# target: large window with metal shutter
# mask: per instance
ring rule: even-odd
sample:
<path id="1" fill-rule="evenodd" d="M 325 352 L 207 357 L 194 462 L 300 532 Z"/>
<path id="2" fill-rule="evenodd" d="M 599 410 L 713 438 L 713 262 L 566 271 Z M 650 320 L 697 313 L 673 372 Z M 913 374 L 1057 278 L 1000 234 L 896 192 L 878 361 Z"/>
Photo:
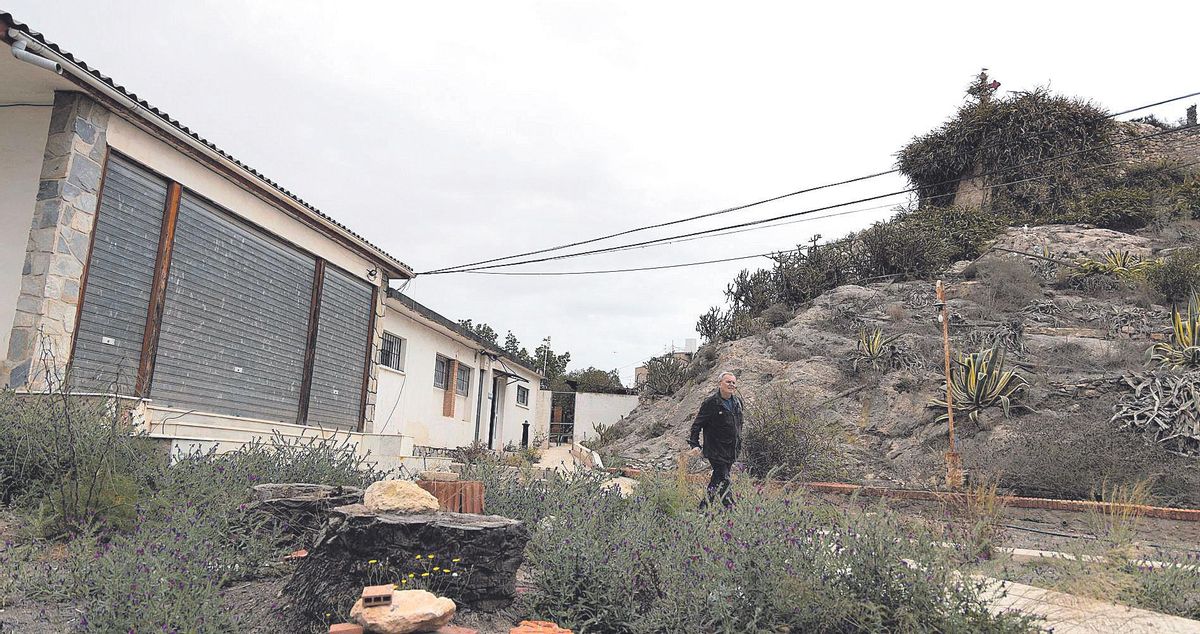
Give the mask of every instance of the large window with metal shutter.
<path id="1" fill-rule="evenodd" d="M 307 423 L 311 425 L 351 430 L 357 430 L 361 419 L 362 392 L 365 378 L 364 368 L 371 339 L 373 294 L 371 286 L 332 266 L 325 266 L 321 287 L 319 316 Z"/>
<path id="2" fill-rule="evenodd" d="M 296 423 L 301 400 L 316 259 L 244 223 L 189 192 L 184 192 L 180 203 L 150 395 L 156 405 L 292 423 Z"/>
<path id="3" fill-rule="evenodd" d="M 116 391 L 122 394 L 132 394 L 136 383 L 168 189 L 167 181 L 115 154 L 109 157 L 94 228 L 94 234 L 72 356 L 71 379 L 76 389 L 87 391 Z M 70 245 L 72 249 L 87 247 L 83 245 Z"/>

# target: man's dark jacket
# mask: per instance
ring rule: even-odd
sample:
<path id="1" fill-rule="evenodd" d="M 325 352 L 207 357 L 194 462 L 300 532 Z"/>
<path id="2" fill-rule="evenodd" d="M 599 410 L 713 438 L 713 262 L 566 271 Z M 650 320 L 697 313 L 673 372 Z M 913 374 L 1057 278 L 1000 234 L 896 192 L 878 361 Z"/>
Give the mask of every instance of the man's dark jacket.
<path id="1" fill-rule="evenodd" d="M 741 449 L 741 435 L 743 423 L 743 402 L 736 394 L 732 396 L 733 404 L 733 411 L 726 410 L 719 389 L 701 403 L 699 411 L 690 429 L 689 444 L 694 447 L 701 446 L 699 439 L 700 433 L 704 432 L 703 456 L 711 462 L 732 463 L 736 461 Z"/>

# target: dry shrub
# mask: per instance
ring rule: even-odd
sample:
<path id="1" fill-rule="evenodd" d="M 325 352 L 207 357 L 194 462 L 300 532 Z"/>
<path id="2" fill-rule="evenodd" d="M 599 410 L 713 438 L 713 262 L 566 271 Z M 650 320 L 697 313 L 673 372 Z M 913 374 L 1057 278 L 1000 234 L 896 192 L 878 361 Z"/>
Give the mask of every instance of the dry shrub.
<path id="1" fill-rule="evenodd" d="M 963 462 L 977 470 L 999 474 L 1000 485 L 1021 495 L 1070 499 L 1088 499 L 1096 496 L 1098 483 L 1108 482 L 1110 486 L 1126 485 L 1147 479 L 1151 481 L 1151 494 L 1167 503 L 1190 506 L 1200 506 L 1200 476 L 1187 458 L 1172 455 L 1161 447 L 1145 441 L 1136 433 L 1120 430 L 1108 420 L 1115 397 L 1103 394 L 1075 399 L 1068 403 L 1059 402 L 1039 404 L 1039 414 L 1015 419 L 1011 433 L 984 446 L 963 447 Z"/>
<path id="2" fill-rule="evenodd" d="M 772 357 L 777 360 L 790 363 L 802 360 L 809 357 L 809 353 L 799 346 L 793 343 L 781 341 L 775 343 L 772 347 Z"/>
<path id="3" fill-rule="evenodd" d="M 1038 277 L 1023 257 L 998 257 L 977 264 L 978 276 L 981 282 L 978 299 L 980 304 L 993 310 L 1010 313 L 1019 311 L 1034 300 L 1043 296 Z"/>
<path id="4" fill-rule="evenodd" d="M 892 322 L 899 323 L 907 320 L 909 316 L 908 312 L 902 303 L 891 303 L 886 306 L 884 310 L 885 313 Z"/>
<path id="5" fill-rule="evenodd" d="M 1003 519 L 1006 500 L 994 476 L 971 482 L 960 496 L 948 498 L 947 511 L 953 520 L 948 524 L 948 539 L 954 543 L 962 560 L 968 562 L 993 559 L 1000 539 L 1004 531 Z"/>
<path id="6" fill-rule="evenodd" d="M 776 469 L 778 477 L 791 478 L 802 475 L 809 479 L 832 479 L 838 477 L 845 463 L 844 432 L 836 422 L 832 421 L 809 399 L 792 389 L 776 385 L 756 395 L 747 405 L 742 456 L 742 460 L 751 472 L 760 477 Z"/>

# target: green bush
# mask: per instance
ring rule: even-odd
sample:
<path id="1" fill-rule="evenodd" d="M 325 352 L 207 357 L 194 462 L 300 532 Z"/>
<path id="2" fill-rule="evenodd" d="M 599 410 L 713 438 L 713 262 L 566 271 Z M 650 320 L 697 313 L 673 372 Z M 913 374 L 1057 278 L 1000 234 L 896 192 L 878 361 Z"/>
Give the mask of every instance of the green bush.
<path id="1" fill-rule="evenodd" d="M 773 471 L 782 478 L 804 477 L 813 480 L 837 480 L 842 474 L 846 453 L 844 448 L 845 432 L 822 415 L 821 411 L 808 400 L 793 390 L 779 386 L 774 386 L 758 394 L 747 403 L 746 418 L 741 459 L 751 472 L 761 477 Z"/>
<path id="2" fill-rule="evenodd" d="M 1175 187 L 1171 194 L 1171 209 L 1174 214 L 1195 220 L 1200 219 L 1200 177 L 1193 176 L 1183 183 Z"/>
<path id="3" fill-rule="evenodd" d="M 1116 126 L 1103 110 L 1086 101 L 1053 95 L 1047 89 L 1040 88 L 1027 92 L 1016 92 L 1005 98 L 972 101 L 961 107 L 953 117 L 936 130 L 916 138 L 898 153 L 898 168 L 919 190 L 923 206 L 944 206 L 952 203 L 958 179 L 978 169 L 993 176 L 984 178 L 990 184 L 1010 183 L 991 189 L 992 208 L 1020 210 L 1011 220 L 1031 223 L 1060 216 L 1070 202 L 1105 185 L 1104 174 L 1092 168 L 1113 162 L 1115 155 L 1114 149 L 1102 147 L 1114 137 Z M 1054 161 L 1040 161 L 1055 156 L 1065 157 Z"/>
<path id="4" fill-rule="evenodd" d="M 713 307 L 698 319 L 696 330 L 706 341 L 711 343 L 736 340 L 750 334 L 752 317 L 747 310 L 735 306 L 723 310 L 719 307 Z"/>
<path id="5" fill-rule="evenodd" d="M 754 487 L 744 478 L 736 478 L 733 491 L 738 503 L 729 511 L 665 514 L 657 493 L 637 493 L 625 501 L 609 491 L 557 497 L 536 529 L 526 552 L 535 590 L 523 596 L 521 605 L 534 615 L 575 630 L 615 633 L 820 631 L 825 632 L 916 632 L 937 631 L 1020 632 L 1033 630 L 1031 619 L 1010 614 L 992 616 L 981 596 L 981 585 L 958 575 L 944 550 L 925 531 L 904 524 L 885 510 L 873 515 L 831 518 L 798 494 L 774 494 Z"/>
<path id="6" fill-rule="evenodd" d="M 1125 165 L 1123 177 L 1114 182 L 1122 186 L 1143 189 L 1151 191 L 1170 190 L 1186 183 L 1189 178 L 1188 172 L 1178 162 L 1159 160 L 1153 160 Z"/>
<path id="7" fill-rule="evenodd" d="M 1156 216 L 1152 195 L 1147 189 L 1124 187 L 1100 191 L 1083 197 L 1077 205 L 1071 217 L 1075 221 L 1093 224 L 1098 227 L 1125 232 L 1131 232 L 1149 225 L 1155 220 Z"/>
<path id="8" fill-rule="evenodd" d="M 1200 291 L 1200 248 L 1191 247 L 1174 251 L 1157 267 L 1147 272 L 1147 280 L 1152 288 L 1169 302 L 1186 302 L 1193 292 Z"/>
<path id="9" fill-rule="evenodd" d="M 266 564 L 277 559 L 278 529 L 250 510 L 251 486 L 272 481 L 363 485 L 385 475 L 356 454 L 347 437 L 297 440 L 279 436 L 246 444 L 235 452 L 179 452 L 171 459 L 151 454 L 145 442 L 106 399 L 92 399 L 60 394 L 22 396 L 0 395 L 0 463 L 5 471 L 4 486 L 18 515 L 44 527 L 40 532 L 64 539 L 64 556 L 47 557 L 45 543 L 36 542 L 17 548 L 0 547 L 0 596 L 0 603 L 16 599 L 69 601 L 81 616 L 78 629 L 98 632 L 153 631 L 228 632 L 250 625 L 224 610 L 218 591 L 232 582 L 274 573 Z"/>
<path id="10" fill-rule="evenodd" d="M 767 325 L 772 328 L 782 326 L 789 322 L 794 316 L 794 312 L 785 304 L 780 303 L 772 305 L 765 310 L 761 316 Z"/>
<path id="11" fill-rule="evenodd" d="M 854 280 L 853 255 L 850 244 L 846 239 L 825 244 L 819 244 L 820 235 L 813 237 L 809 245 L 792 252 L 774 255 L 773 280 L 777 288 L 778 299 L 790 307 L 797 307 L 815 298 L 826 291 Z"/>
<path id="12" fill-rule="evenodd" d="M 110 399 L 69 396 L 59 393 L 17 395 L 7 390 L 0 394 L 0 501 L 35 510 L 36 525 L 44 535 L 53 536 L 78 531 L 93 523 L 106 523 L 120 529 L 128 526 L 139 491 L 137 476 L 143 465 L 153 462 L 149 444 L 136 433 L 125 414 Z"/>
<path id="13" fill-rule="evenodd" d="M 891 221 L 937 237 L 939 241 L 938 251 L 930 255 L 948 263 L 964 260 L 972 260 L 982 255 L 987 247 L 1010 223 L 1010 218 L 995 211 L 985 211 L 972 207 L 950 206 L 925 206 L 918 209 L 901 211 Z"/>
<path id="14" fill-rule="evenodd" d="M 690 363 L 669 353 L 649 360 L 645 363 L 646 373 L 646 379 L 641 388 L 646 394 L 668 396 L 675 394 L 687 381 L 687 371 Z"/>

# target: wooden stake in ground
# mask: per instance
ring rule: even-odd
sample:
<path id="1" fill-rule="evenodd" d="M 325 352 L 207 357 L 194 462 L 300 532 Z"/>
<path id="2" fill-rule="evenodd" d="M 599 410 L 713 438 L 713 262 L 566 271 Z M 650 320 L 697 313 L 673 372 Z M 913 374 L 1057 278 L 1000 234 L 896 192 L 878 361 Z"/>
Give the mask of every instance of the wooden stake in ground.
<path id="1" fill-rule="evenodd" d="M 963 478 L 961 458 L 956 451 L 954 428 L 954 413 L 953 406 L 950 344 L 948 332 L 948 311 L 943 282 L 938 280 L 936 286 L 936 292 L 939 309 L 939 321 L 941 321 L 943 334 L 946 388 L 946 398 L 948 415 L 949 451 L 945 453 L 946 464 L 946 486 L 951 489 L 960 489 L 963 483 Z"/>

